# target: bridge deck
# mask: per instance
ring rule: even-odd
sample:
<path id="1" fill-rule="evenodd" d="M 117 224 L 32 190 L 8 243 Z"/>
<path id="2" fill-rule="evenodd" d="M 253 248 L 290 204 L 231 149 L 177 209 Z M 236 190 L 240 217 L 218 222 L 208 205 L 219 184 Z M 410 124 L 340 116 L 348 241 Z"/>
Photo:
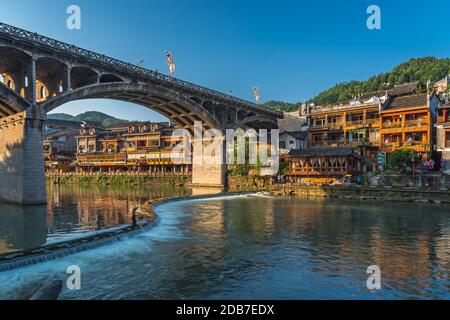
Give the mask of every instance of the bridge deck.
<path id="1" fill-rule="evenodd" d="M 0 38 L 10 39 L 16 42 L 20 42 L 37 47 L 57 52 L 77 58 L 84 61 L 88 60 L 95 64 L 127 74 L 131 77 L 136 77 L 144 81 L 159 82 L 169 86 L 199 95 L 208 97 L 221 102 L 236 106 L 245 107 L 249 109 L 274 118 L 282 118 L 284 113 L 277 111 L 269 110 L 258 105 L 242 99 L 210 89 L 151 70 L 88 50 L 84 49 L 44 36 L 9 25 L 0 22 Z"/>

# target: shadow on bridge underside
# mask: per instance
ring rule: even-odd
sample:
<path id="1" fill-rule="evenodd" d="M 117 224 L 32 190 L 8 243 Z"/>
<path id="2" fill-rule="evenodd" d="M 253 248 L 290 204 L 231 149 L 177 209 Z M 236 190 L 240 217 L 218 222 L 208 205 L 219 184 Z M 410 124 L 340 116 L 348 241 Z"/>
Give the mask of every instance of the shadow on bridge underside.
<path id="1" fill-rule="evenodd" d="M 0 118 L 6 117 L 22 112 L 26 110 L 30 107 L 30 103 L 23 98 L 18 94 L 6 86 L 2 83 L 0 83 Z"/>
<path id="2" fill-rule="evenodd" d="M 46 101 L 41 103 L 40 105 L 44 111 L 49 112 L 68 102 L 87 99 L 109 99 L 123 101 L 137 104 L 151 109 L 163 115 L 185 128 L 192 128 L 195 121 L 200 121 L 204 124 L 205 128 L 221 128 L 221 124 L 205 109 L 200 104 L 181 94 L 159 86 L 140 83 L 111 82 L 92 85 L 69 91 L 58 96 L 50 98 Z"/>

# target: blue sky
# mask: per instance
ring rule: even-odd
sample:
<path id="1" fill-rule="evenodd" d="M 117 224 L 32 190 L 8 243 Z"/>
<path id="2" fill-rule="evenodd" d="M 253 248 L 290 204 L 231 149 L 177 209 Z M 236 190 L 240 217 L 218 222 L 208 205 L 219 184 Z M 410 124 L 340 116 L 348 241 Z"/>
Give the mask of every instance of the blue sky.
<path id="1" fill-rule="evenodd" d="M 143 66 L 165 72 L 167 68 L 164 51 L 173 50 L 177 67 L 176 77 L 193 82 L 252 101 L 251 85 L 259 86 L 263 101 L 278 100 L 297 102 L 310 98 L 338 82 L 356 79 L 362 80 L 376 74 L 390 70 L 399 63 L 414 57 L 427 56 L 450 57 L 450 29 L 447 22 L 450 2 L 442 1 L 436 4 L 424 1 L 379 1 L 351 0 L 341 1 L 209 0 L 129 0 L 99 1 L 83 0 L 17 0 L 0 2 L 0 21 L 30 30 L 70 43 L 127 61 L 136 63 L 143 59 Z M 89 110 L 98 110 L 115 116 L 132 120 L 161 120 L 158 115 L 142 107 L 119 102 L 103 100 L 73 102 L 55 111 L 76 114 Z M 68 30 L 66 26 L 66 8 L 72 4 L 80 5 L 82 12 L 82 30 Z M 366 28 L 366 8 L 372 4 L 380 5 L 382 13 L 382 29 L 373 31 Z"/>

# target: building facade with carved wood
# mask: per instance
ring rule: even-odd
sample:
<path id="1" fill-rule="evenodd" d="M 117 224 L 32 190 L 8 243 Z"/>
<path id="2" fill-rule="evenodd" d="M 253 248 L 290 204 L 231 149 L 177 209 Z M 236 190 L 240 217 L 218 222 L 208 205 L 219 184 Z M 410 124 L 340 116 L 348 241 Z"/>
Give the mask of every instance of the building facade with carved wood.
<path id="1" fill-rule="evenodd" d="M 96 127 L 90 127 L 82 128 L 77 139 L 77 169 L 78 173 L 89 172 L 113 173 L 118 172 L 129 172 L 155 174 L 190 174 L 192 170 L 190 159 L 181 153 L 173 153 L 173 148 L 184 140 L 180 137 L 172 136 L 176 128 L 168 123 L 157 123 L 141 122 L 114 128 L 107 129 Z"/>

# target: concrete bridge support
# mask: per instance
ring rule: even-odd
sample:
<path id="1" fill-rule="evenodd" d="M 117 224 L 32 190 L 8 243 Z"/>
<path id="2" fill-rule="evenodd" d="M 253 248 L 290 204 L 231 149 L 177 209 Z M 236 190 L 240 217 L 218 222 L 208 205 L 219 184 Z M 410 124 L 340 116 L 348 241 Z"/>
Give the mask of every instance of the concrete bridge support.
<path id="1" fill-rule="evenodd" d="M 193 167 L 193 171 L 192 182 L 193 186 L 202 187 L 217 187 L 221 188 L 225 187 L 226 183 L 226 165 L 195 164 L 194 162 Z"/>
<path id="2" fill-rule="evenodd" d="M 0 119 L 0 201 L 23 205 L 46 204 L 46 191 L 44 165 L 42 129 L 44 120 L 41 116 L 36 116 L 36 112 L 25 111 L 5 118 Z"/>
<path id="3" fill-rule="evenodd" d="M 222 188 L 226 187 L 226 174 L 227 170 L 225 144 L 225 136 L 216 137 L 214 141 L 214 145 L 210 142 L 194 142 L 193 149 L 193 162 L 192 183 L 194 187 L 205 187 Z"/>

